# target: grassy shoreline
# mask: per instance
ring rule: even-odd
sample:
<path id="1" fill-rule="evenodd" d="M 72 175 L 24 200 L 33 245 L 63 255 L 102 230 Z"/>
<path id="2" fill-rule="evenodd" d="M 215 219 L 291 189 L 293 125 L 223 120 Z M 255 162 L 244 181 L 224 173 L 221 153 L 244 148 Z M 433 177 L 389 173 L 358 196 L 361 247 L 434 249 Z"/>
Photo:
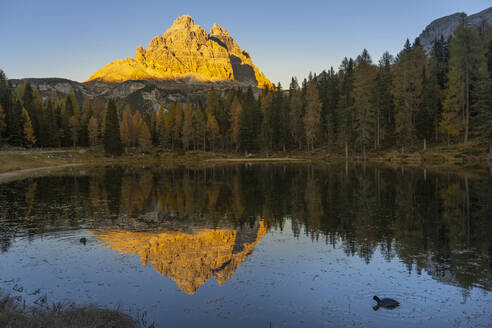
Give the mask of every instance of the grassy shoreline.
<path id="1" fill-rule="evenodd" d="M 9 150 L 0 151 L 0 177 L 27 174 L 39 170 L 53 169 L 79 165 L 138 165 L 142 164 L 149 165 L 182 166 L 200 167 L 227 164 L 281 162 L 332 163 L 346 162 L 344 154 L 321 151 L 312 153 L 300 152 L 290 152 L 260 153 L 246 155 L 235 153 L 215 153 L 199 151 L 192 151 L 180 153 L 172 152 L 164 152 L 154 149 L 144 154 L 131 150 L 119 157 L 105 157 L 103 149 L 99 148 L 69 148 L 48 150 L 44 149 L 28 151 Z M 492 160 L 482 145 L 474 143 L 455 145 L 451 147 L 442 146 L 431 148 L 424 152 L 403 153 L 395 151 L 377 152 L 368 153 L 367 158 L 368 163 L 375 163 L 391 167 L 405 165 L 428 167 L 444 167 L 453 169 L 476 168 L 487 168 L 492 164 Z M 359 156 L 349 156 L 348 162 L 360 162 L 364 160 Z"/>
<path id="2" fill-rule="evenodd" d="M 132 328 L 141 326 L 138 322 L 128 315 L 118 310 L 104 309 L 94 305 L 78 306 L 71 304 L 66 305 L 60 304 L 54 304 L 43 306 L 26 306 L 20 297 L 8 296 L 0 296 L 0 327 L 21 328 L 27 327 L 32 328 L 51 327 L 55 328 L 62 327 L 82 328 L 83 327 L 111 327 Z"/>

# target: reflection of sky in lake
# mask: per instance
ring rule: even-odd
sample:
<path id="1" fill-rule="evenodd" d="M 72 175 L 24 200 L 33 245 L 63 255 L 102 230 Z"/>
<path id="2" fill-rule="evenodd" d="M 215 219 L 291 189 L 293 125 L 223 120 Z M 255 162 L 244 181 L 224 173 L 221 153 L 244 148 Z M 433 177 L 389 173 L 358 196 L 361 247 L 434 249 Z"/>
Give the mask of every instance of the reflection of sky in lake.
<path id="1" fill-rule="evenodd" d="M 490 326 L 492 319 L 490 236 L 492 208 L 492 184 L 489 177 L 473 177 L 426 172 L 415 169 L 395 170 L 374 168 L 296 165 L 254 165 L 198 170 L 151 168 L 88 168 L 84 171 L 0 184 L 0 290 L 20 296 L 30 304 L 38 302 L 46 295 L 49 302 L 95 303 L 107 307 L 119 307 L 137 317 L 146 312 L 147 322 L 155 322 L 157 326 L 244 327 L 350 326 L 388 327 L 403 326 Z M 397 310 L 373 309 L 373 295 L 396 298 L 402 304 Z M 82 237 L 89 239 L 85 246 L 78 241 Z"/>
<path id="2" fill-rule="evenodd" d="M 473 326 L 486 325 L 491 322 L 492 295 L 475 287 L 464 297 L 462 289 L 440 283 L 426 274 L 408 273 L 407 267 L 396 258 L 389 262 L 377 251 L 368 265 L 358 256 L 347 256 L 338 243 L 335 247 L 302 235 L 295 239 L 287 221 L 282 232 L 274 228 L 257 244 L 252 255 L 241 264 L 232 278 L 221 287 L 211 278 L 192 295 L 184 294 L 174 282 L 158 273 L 150 266 L 143 267 L 137 255 L 119 254 L 91 239 L 85 247 L 79 243 L 79 235 L 87 235 L 86 231 L 55 234 L 29 241 L 18 239 L 8 252 L 1 255 L 2 269 L 1 287 L 7 289 L 23 287 L 19 294 L 31 302 L 46 294 L 49 300 L 118 306 L 135 314 L 146 312 L 148 320 L 153 321 L 159 326 L 169 324 L 178 326 L 223 327 L 233 325 L 239 327 L 268 326 L 271 321 L 273 327 L 284 326 L 334 326 L 343 325 L 368 326 Z M 400 309 L 372 311 L 372 295 L 391 296 L 402 302 Z M 41 288 L 38 295 L 28 295 Z"/>

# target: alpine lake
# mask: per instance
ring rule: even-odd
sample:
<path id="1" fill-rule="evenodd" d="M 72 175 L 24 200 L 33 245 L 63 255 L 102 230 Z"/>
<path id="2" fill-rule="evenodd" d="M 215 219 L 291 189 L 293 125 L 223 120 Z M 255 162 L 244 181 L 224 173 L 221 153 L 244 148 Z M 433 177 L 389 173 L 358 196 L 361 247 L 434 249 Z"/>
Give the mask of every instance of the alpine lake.
<path id="1" fill-rule="evenodd" d="M 492 175 L 406 167 L 388 168 L 358 164 L 247 164 L 243 163 L 199 169 L 134 166 L 74 167 L 42 176 L 0 183 L 0 290 L 21 298 L 34 307 L 54 303 L 96 304 L 101 307 L 120 310 L 154 327 L 442 327 L 491 327 L 492 320 Z M 377 308 L 374 295 L 396 299 L 401 305 L 395 309 Z"/>

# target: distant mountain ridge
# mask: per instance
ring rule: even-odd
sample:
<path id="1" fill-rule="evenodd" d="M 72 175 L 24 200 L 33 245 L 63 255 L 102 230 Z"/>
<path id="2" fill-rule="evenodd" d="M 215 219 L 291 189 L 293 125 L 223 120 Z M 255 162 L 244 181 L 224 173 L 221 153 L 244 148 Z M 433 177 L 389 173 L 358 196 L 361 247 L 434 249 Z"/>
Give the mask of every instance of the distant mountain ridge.
<path id="1" fill-rule="evenodd" d="M 157 36 L 152 39 L 146 50 L 141 46 L 137 47 L 135 57 L 122 60 L 116 60 L 108 64 L 90 76 L 87 81 L 120 82 L 131 80 L 155 79 L 160 80 L 189 78 L 199 81 L 234 81 L 261 88 L 274 86 L 266 77 L 253 63 L 248 52 L 241 49 L 230 35 L 227 30 L 215 23 L 208 34 L 202 27 L 196 24 L 190 16 L 184 15 L 175 20 L 172 26 L 161 36 Z"/>
<path id="2" fill-rule="evenodd" d="M 209 92 L 212 87 L 222 96 L 232 88 L 239 88 L 244 90 L 250 86 L 246 84 L 234 81 L 220 81 L 212 82 L 204 81 L 200 82 L 189 79 L 163 80 L 145 79 L 147 80 L 132 80 L 116 83 L 99 81 L 95 80 L 83 83 L 61 78 L 27 78 L 23 79 L 10 79 L 9 82 L 15 87 L 28 81 L 33 88 L 39 88 L 42 98 L 47 101 L 53 89 L 58 95 L 61 98 L 68 94 L 74 94 L 79 104 L 82 104 L 84 96 L 92 100 L 98 97 L 105 99 L 117 99 L 119 102 L 129 104 L 133 111 L 138 110 L 143 113 L 151 113 L 158 110 L 159 106 L 162 105 L 166 108 L 176 102 L 184 103 L 189 99 L 193 101 L 205 101 Z M 260 94 L 260 89 L 253 87 L 252 89 L 255 95 Z"/>
<path id="3" fill-rule="evenodd" d="M 492 6 L 480 12 L 467 17 L 467 13 L 456 13 L 436 19 L 429 24 L 419 36 L 420 43 L 428 53 L 431 49 L 434 41 L 441 38 L 442 35 L 446 41 L 452 35 L 454 31 L 464 20 L 467 25 L 474 27 L 479 27 L 483 25 L 492 26 Z"/>

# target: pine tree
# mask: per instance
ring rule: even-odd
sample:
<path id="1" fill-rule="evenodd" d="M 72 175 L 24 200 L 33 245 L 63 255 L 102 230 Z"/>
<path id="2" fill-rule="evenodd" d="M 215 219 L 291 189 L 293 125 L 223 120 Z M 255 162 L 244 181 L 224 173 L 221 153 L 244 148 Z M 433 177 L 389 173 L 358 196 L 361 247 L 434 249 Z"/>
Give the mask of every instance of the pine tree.
<path id="1" fill-rule="evenodd" d="M 133 117 L 131 113 L 131 111 L 129 107 L 125 107 L 123 111 L 123 115 L 121 123 L 120 130 L 121 139 L 123 146 L 128 147 L 132 146 L 133 127 Z"/>
<path id="2" fill-rule="evenodd" d="M 338 127 L 337 114 L 336 112 L 339 100 L 339 92 L 338 87 L 339 79 L 332 66 L 328 72 L 323 71 L 318 78 L 318 87 L 320 90 L 320 99 L 322 103 L 321 122 L 321 136 L 323 140 L 326 140 L 326 144 L 331 148 L 335 146 Z"/>
<path id="3" fill-rule="evenodd" d="M 380 147 L 383 141 L 387 144 L 392 143 L 394 131 L 394 109 L 393 96 L 391 92 L 392 78 L 392 65 L 395 58 L 387 52 L 385 52 L 379 61 L 378 74 L 377 73 L 375 92 L 376 118 L 376 147 Z"/>
<path id="4" fill-rule="evenodd" d="M 314 150 L 315 144 L 319 137 L 320 131 L 320 121 L 321 107 L 322 105 L 319 99 L 318 90 L 314 81 L 308 82 L 306 93 L 306 113 L 304 118 L 304 122 L 306 134 L 307 142 L 307 150 L 310 151 Z"/>
<path id="5" fill-rule="evenodd" d="M 10 135 L 12 131 L 11 122 L 10 124 L 11 118 L 10 116 L 13 112 L 13 106 L 14 106 L 11 87 L 4 72 L 0 69 L 0 105 L 4 114 L 4 122 L 5 126 L 3 131 L 1 132 L 0 136 L 3 134 L 4 141 L 8 141 Z"/>
<path id="6" fill-rule="evenodd" d="M 353 84 L 354 64 L 353 59 L 344 58 L 341 65 L 339 75 L 339 100 L 337 106 L 338 138 L 340 143 L 344 144 L 346 160 L 348 157 L 349 144 L 352 142 L 353 136 L 353 102 L 354 104 L 353 95 Z"/>
<path id="7" fill-rule="evenodd" d="M 476 124 L 478 135 L 488 141 L 489 149 L 489 157 L 492 157 L 492 80 L 485 71 L 480 80 L 476 85 L 474 91 L 474 97 L 476 98 L 476 102 L 474 103 L 472 108 L 476 115 Z"/>
<path id="8" fill-rule="evenodd" d="M 191 103 L 188 101 L 184 108 L 183 113 L 183 117 L 182 134 L 181 132 L 182 138 L 182 142 L 185 150 L 189 150 L 190 143 L 192 142 L 193 138 L 193 111 Z"/>
<path id="9" fill-rule="evenodd" d="M 261 99 L 262 120 L 261 135 L 261 145 L 263 149 L 269 150 L 273 149 L 274 139 L 274 122 L 275 118 L 274 118 L 273 97 L 273 91 L 266 89 L 263 92 Z"/>
<path id="10" fill-rule="evenodd" d="M 261 125 L 261 110 L 259 105 L 255 98 L 251 87 L 249 87 L 246 93 L 243 97 L 242 105 L 243 109 L 241 113 L 241 116 L 239 121 L 240 123 L 239 143 L 240 149 L 246 152 L 257 150 L 258 146 L 258 136 L 260 135 Z"/>
<path id="11" fill-rule="evenodd" d="M 0 104 L 0 147 L 3 143 L 4 139 L 4 134 L 5 136 L 7 126 L 5 120 L 5 112 L 4 112 L 2 104 Z"/>
<path id="12" fill-rule="evenodd" d="M 415 140 L 416 132 L 416 117 L 418 112 L 421 108 L 421 104 L 423 97 L 423 76 L 424 68 L 427 59 L 424 51 L 421 45 L 417 44 L 410 48 L 408 39 L 403 51 L 401 51 L 396 60 L 393 70 L 392 89 L 392 93 L 395 100 L 395 132 L 397 133 L 400 144 L 403 150 L 405 145 L 413 145 Z"/>
<path id="13" fill-rule="evenodd" d="M 98 139 L 98 126 L 97 119 L 93 116 L 89 119 L 88 128 L 88 136 L 89 144 L 90 146 L 94 146 L 97 145 Z"/>
<path id="14" fill-rule="evenodd" d="M 197 104 L 193 112 L 193 128 L 195 132 L 194 142 L 197 148 L 201 146 L 204 151 L 206 150 L 206 120 L 202 110 L 199 105 L 200 104 Z"/>
<path id="15" fill-rule="evenodd" d="M 80 127 L 80 123 L 78 119 L 74 114 L 69 120 L 69 125 L 71 133 L 72 146 L 75 147 L 78 141 L 79 137 Z"/>
<path id="16" fill-rule="evenodd" d="M 92 105 L 87 96 L 84 96 L 82 107 L 82 110 L 80 118 L 80 128 L 79 143 L 81 146 L 85 146 L 89 145 L 88 126 L 90 118 L 93 116 L 92 107 Z"/>
<path id="17" fill-rule="evenodd" d="M 98 138 L 103 138 L 105 124 L 106 112 L 107 105 L 103 99 L 99 98 L 95 98 L 92 104 L 92 109 L 93 115 L 96 119 L 98 123 Z"/>
<path id="18" fill-rule="evenodd" d="M 21 103 L 17 100 L 11 107 L 11 109 L 8 113 L 8 120 L 7 131 L 9 144 L 15 146 L 20 146 L 24 145 L 24 135 L 23 124 L 22 111 L 22 107 Z"/>
<path id="19" fill-rule="evenodd" d="M 144 122 L 142 118 L 141 114 L 139 110 L 136 110 L 133 116 L 132 117 L 131 122 L 129 125 L 129 134 L 130 146 L 132 147 L 136 147 L 138 142 L 138 137 L 140 133 L 140 129 L 141 129 Z"/>
<path id="20" fill-rule="evenodd" d="M 160 105 L 156 120 L 156 131 L 158 138 L 160 146 L 163 148 L 167 147 L 167 133 L 165 121 L 165 113 L 163 105 Z"/>
<path id="21" fill-rule="evenodd" d="M 25 109 L 29 108 L 28 113 L 28 115 L 32 107 L 33 95 L 33 90 L 29 82 L 28 81 L 24 81 L 24 86 L 20 89 L 19 89 L 21 94 L 18 98 L 22 99 L 22 103 Z"/>
<path id="22" fill-rule="evenodd" d="M 377 68 L 373 65 L 370 57 L 366 49 L 364 49 L 361 55 L 357 57 L 354 73 L 354 87 L 353 91 L 355 115 L 354 125 L 354 129 L 356 133 L 356 143 L 362 148 L 363 158 L 366 159 L 366 148 L 372 143 L 377 146 L 377 141 L 375 141 L 376 117 L 376 111 L 374 103 L 374 96 L 376 84 Z"/>
<path id="23" fill-rule="evenodd" d="M 431 84 L 426 87 L 423 101 L 433 114 L 434 136 L 434 141 L 438 143 L 440 134 L 439 127 L 439 123 L 441 120 L 443 108 L 443 100 L 445 91 L 447 84 L 447 77 L 449 70 L 449 54 L 448 43 L 442 35 L 440 40 L 435 40 L 429 60 L 429 77 L 427 82 Z M 437 82 L 437 90 L 435 90 L 434 82 Z"/>
<path id="24" fill-rule="evenodd" d="M 139 148 L 143 151 L 146 152 L 150 150 L 152 146 L 152 143 L 150 131 L 147 124 L 146 124 L 143 120 L 139 130 L 138 141 Z"/>
<path id="25" fill-rule="evenodd" d="M 236 151 L 238 151 L 239 147 L 240 129 L 240 121 L 242 114 L 243 109 L 241 104 L 237 96 L 235 96 L 233 102 L 232 102 L 230 122 L 231 130 L 231 139 L 232 143 L 234 146 Z"/>
<path id="26" fill-rule="evenodd" d="M 215 150 L 215 144 L 216 140 L 219 136 L 219 132 L 220 132 L 218 123 L 213 113 L 208 113 L 207 116 L 207 121 L 206 128 L 210 146 L 211 146 L 211 151 L 214 152 Z"/>
<path id="27" fill-rule="evenodd" d="M 285 152 L 290 139 L 289 128 L 289 110 L 288 103 L 284 96 L 284 92 L 280 83 L 278 83 L 276 88 L 274 91 L 274 95 L 272 105 L 275 114 L 274 116 L 275 120 L 274 125 L 274 137 L 275 143 L 274 147 L 278 148 Z"/>
<path id="28" fill-rule="evenodd" d="M 71 136 L 72 136 L 70 125 L 70 118 L 76 114 L 75 106 L 73 101 L 73 97 L 66 95 L 63 105 L 61 113 L 61 128 L 63 131 L 62 146 L 68 147 L 72 145 L 72 140 Z"/>
<path id="29" fill-rule="evenodd" d="M 289 89 L 289 122 L 290 124 L 289 129 L 291 133 L 291 137 L 293 141 L 300 151 L 304 142 L 304 137 L 303 110 L 303 103 L 302 94 L 300 89 L 296 78 L 292 78 L 292 80 Z"/>
<path id="30" fill-rule="evenodd" d="M 439 86 L 437 80 L 437 76 L 433 74 L 424 66 L 423 79 L 423 91 L 421 107 L 416 116 L 416 134 L 417 138 L 424 141 L 424 150 L 426 150 L 427 145 L 427 141 L 431 140 L 435 132 L 435 119 L 438 114 L 435 112 L 439 111 L 440 103 L 439 95 L 440 93 Z"/>
<path id="31" fill-rule="evenodd" d="M 107 107 L 106 113 L 104 135 L 104 143 L 105 153 L 108 155 L 121 156 L 123 149 L 121 141 L 120 132 L 119 120 L 116 105 L 114 101 L 110 100 Z"/>
<path id="32" fill-rule="evenodd" d="M 182 107 L 180 103 L 176 103 L 175 110 L 175 115 L 174 126 L 172 132 L 176 147 L 180 147 L 181 142 L 182 144 L 181 134 L 183 127 L 184 116 L 183 115 L 183 111 Z"/>
<path id="33" fill-rule="evenodd" d="M 34 133 L 34 132 L 30 118 L 28 113 L 26 109 L 24 107 L 22 110 L 23 127 L 24 139 L 24 146 L 30 148 L 36 143 L 36 139 Z"/>
<path id="34" fill-rule="evenodd" d="M 36 143 L 38 146 L 44 141 L 41 138 L 41 123 L 43 116 L 43 100 L 41 96 L 40 90 L 36 87 L 32 92 L 32 96 L 31 105 L 29 109 L 27 108 L 32 124 L 35 137 L 37 141 Z"/>
<path id="35" fill-rule="evenodd" d="M 455 30 L 454 35 L 450 42 L 450 54 L 448 80 L 448 87 L 443 105 L 443 109 L 446 113 L 443 118 L 448 120 L 444 127 L 451 127 L 445 131 L 452 135 L 458 131 L 464 130 L 464 142 L 467 142 L 469 138 L 470 122 L 471 91 L 474 81 L 480 71 L 486 70 L 487 63 L 484 50 L 480 41 L 477 31 L 467 26 L 463 19 L 463 23 Z M 463 128 L 453 126 L 452 122 L 457 123 L 456 115 L 462 111 L 464 112 Z"/>

